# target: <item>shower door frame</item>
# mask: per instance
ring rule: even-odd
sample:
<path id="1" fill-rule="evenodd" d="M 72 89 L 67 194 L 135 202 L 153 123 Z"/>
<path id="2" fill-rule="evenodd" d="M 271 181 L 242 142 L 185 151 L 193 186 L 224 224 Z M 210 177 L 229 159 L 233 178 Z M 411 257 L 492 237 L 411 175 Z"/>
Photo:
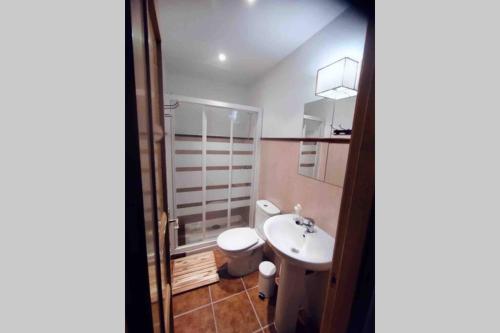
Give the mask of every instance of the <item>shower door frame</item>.
<path id="1" fill-rule="evenodd" d="M 174 138 L 175 119 L 172 110 L 166 106 L 186 103 L 197 104 L 197 105 L 221 108 L 225 109 L 252 112 L 257 113 L 257 118 L 253 140 L 254 142 L 254 155 L 252 171 L 252 186 L 250 200 L 249 227 L 254 227 L 255 204 L 258 193 L 258 180 L 260 161 L 260 144 L 262 125 L 262 116 L 263 112 L 262 108 L 214 100 L 171 94 L 164 94 L 164 100 L 167 101 L 164 111 L 166 134 L 166 143 L 170 142 L 169 153 L 165 154 L 166 162 L 167 179 L 173 179 L 168 183 L 168 202 L 169 216 L 174 217 L 169 221 L 171 249 L 170 250 L 171 254 L 176 254 L 192 252 L 196 252 L 206 248 L 210 248 L 216 245 L 216 240 L 203 240 L 194 244 L 178 245 L 178 222 L 176 213 L 175 200 L 175 174 L 174 170 L 175 166 L 174 160 L 175 148 L 175 136 Z M 232 211 L 228 208 L 228 219 Z M 206 224 L 206 220 L 202 222 Z M 231 193 L 227 195 L 230 197 Z"/>

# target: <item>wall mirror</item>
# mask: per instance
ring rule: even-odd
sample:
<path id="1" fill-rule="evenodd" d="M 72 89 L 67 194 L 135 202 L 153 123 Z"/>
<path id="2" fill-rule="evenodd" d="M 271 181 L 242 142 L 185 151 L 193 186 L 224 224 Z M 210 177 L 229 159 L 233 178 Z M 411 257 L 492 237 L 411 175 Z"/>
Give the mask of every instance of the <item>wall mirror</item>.
<path id="1" fill-rule="evenodd" d="M 352 130 L 352 124 L 355 106 L 356 96 L 352 96 L 344 99 L 336 100 L 325 98 L 304 104 L 304 108 L 302 128 L 302 137 L 307 138 L 350 138 L 348 130 Z"/>
<path id="2" fill-rule="evenodd" d="M 346 98 L 337 100 L 326 98 L 304 104 L 302 135 L 306 140 L 300 141 L 298 174 L 341 187 L 343 186 L 349 146 L 350 132 L 352 125 L 356 99 L 356 96 Z M 340 139 L 333 142 L 327 142 L 323 139 Z"/>
<path id="3" fill-rule="evenodd" d="M 329 137 L 342 137 L 346 135 L 350 138 L 350 132 L 345 132 L 352 130 L 353 119 L 356 99 L 356 96 L 346 98 L 334 101 L 334 108 L 332 121 L 331 136 Z"/>
<path id="4" fill-rule="evenodd" d="M 331 130 L 333 125 L 333 117 L 335 100 L 325 98 L 320 100 L 315 101 L 304 104 L 304 109 L 302 131 L 302 137 L 309 138 L 317 138 L 330 137 Z"/>
<path id="5" fill-rule="evenodd" d="M 336 186 L 343 187 L 349 147 L 349 140 L 341 140 L 333 143 L 317 141 L 308 141 L 300 141 L 298 174 L 331 184 Z"/>

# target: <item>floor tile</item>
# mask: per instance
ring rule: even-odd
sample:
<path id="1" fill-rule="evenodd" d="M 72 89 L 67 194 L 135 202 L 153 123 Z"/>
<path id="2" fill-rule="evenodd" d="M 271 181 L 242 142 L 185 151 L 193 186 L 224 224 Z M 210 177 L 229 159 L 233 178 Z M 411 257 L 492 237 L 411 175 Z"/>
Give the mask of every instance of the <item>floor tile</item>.
<path id="1" fill-rule="evenodd" d="M 254 287 L 258 285 L 259 273 L 258 269 L 257 271 L 254 272 L 247 275 L 243 277 L 244 284 L 246 289 L 249 289 Z"/>
<path id="2" fill-rule="evenodd" d="M 217 303 L 212 304 L 214 307 L 218 333 L 250 333 L 258 330 L 260 326 L 254 312 L 250 302 L 246 293 L 241 293 Z"/>
<path id="3" fill-rule="evenodd" d="M 212 301 L 216 301 L 242 291 L 244 290 L 244 286 L 242 282 L 241 278 L 236 278 L 229 275 L 225 269 L 219 271 L 219 282 L 211 285 L 209 287 L 212 294 Z"/>
<path id="4" fill-rule="evenodd" d="M 276 329 L 274 325 L 275 324 L 273 324 L 269 326 L 264 328 L 263 331 L 265 333 L 277 333 Z"/>
<path id="5" fill-rule="evenodd" d="M 178 317 L 174 319 L 174 329 L 175 333 L 196 333 L 200 332 L 207 333 L 216 333 L 215 324 L 212 309 L 213 308 L 209 305 L 202 308 L 188 313 Z"/>
<path id="6" fill-rule="evenodd" d="M 210 297 L 209 293 L 208 286 L 205 286 L 173 296 L 173 314 L 177 315 L 196 308 L 210 303 Z"/>
<path id="7" fill-rule="evenodd" d="M 223 254 L 221 250 L 217 249 L 214 249 L 213 252 L 214 254 L 217 267 L 217 268 L 221 268 L 225 266 L 227 263 L 227 257 Z"/>
<path id="8" fill-rule="evenodd" d="M 251 300 L 256 311 L 260 321 L 263 326 L 265 326 L 273 322 L 274 322 L 275 311 L 276 299 L 276 295 L 271 298 L 260 299 L 258 296 L 258 288 L 255 288 L 248 290 Z"/>

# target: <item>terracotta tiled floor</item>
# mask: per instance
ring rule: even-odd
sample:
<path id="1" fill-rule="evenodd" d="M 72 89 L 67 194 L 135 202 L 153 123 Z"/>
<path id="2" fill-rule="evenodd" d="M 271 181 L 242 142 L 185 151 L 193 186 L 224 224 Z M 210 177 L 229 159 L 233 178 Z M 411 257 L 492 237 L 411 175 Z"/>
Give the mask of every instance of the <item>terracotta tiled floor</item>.
<path id="1" fill-rule="evenodd" d="M 213 304 L 218 332 L 224 333 L 254 332 L 262 329 L 253 309 L 250 301 L 246 292 L 244 291 Z"/>
<path id="2" fill-rule="evenodd" d="M 216 262 L 217 268 L 221 268 L 226 265 L 227 261 L 227 259 L 223 253 L 218 249 L 214 249 L 216 250 L 213 250 Z"/>
<path id="3" fill-rule="evenodd" d="M 276 329 L 275 328 L 274 324 L 273 324 L 271 325 L 270 325 L 264 328 L 263 331 L 265 333 L 277 333 Z"/>
<path id="4" fill-rule="evenodd" d="M 219 271 L 219 282 L 211 285 L 209 287 L 212 297 L 212 301 L 217 301 L 245 290 L 242 279 L 240 278 L 234 278 L 228 275 L 227 273 Z"/>
<path id="5" fill-rule="evenodd" d="M 262 326 L 266 326 L 274 322 L 275 307 L 276 301 L 276 296 L 268 299 L 261 300 L 258 296 L 258 286 L 253 288 L 247 291 L 254 307 L 260 322 Z"/>
<path id="6" fill-rule="evenodd" d="M 258 285 L 259 271 L 255 271 L 255 272 L 249 274 L 243 277 L 243 282 L 245 286 L 245 288 L 249 289 Z"/>
<path id="7" fill-rule="evenodd" d="M 173 312 L 174 316 L 202 306 L 210 304 L 211 302 L 208 286 L 203 287 L 199 288 L 174 296 L 172 301 L 173 305 Z"/>
<path id="8" fill-rule="evenodd" d="M 180 294 L 173 297 L 174 325 L 175 333 L 193 332 L 214 333 L 276 332 L 273 325 L 274 317 L 274 308 L 275 298 L 263 300 L 258 299 L 258 271 L 241 278 L 235 278 L 227 275 L 227 260 L 219 250 L 214 250 L 217 265 L 219 272 L 220 282 Z"/>
<path id="9" fill-rule="evenodd" d="M 175 333 L 193 333 L 197 332 L 210 333 L 216 333 L 215 323 L 213 314 L 212 305 L 208 305 L 194 311 L 188 312 L 180 316 L 176 317 L 174 315 L 174 329 Z"/>

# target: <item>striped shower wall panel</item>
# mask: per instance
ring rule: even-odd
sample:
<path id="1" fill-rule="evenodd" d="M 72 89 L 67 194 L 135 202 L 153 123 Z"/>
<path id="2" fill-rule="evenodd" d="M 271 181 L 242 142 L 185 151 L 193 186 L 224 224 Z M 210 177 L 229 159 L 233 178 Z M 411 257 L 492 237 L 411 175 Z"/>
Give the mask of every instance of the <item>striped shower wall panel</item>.
<path id="1" fill-rule="evenodd" d="M 205 224 L 203 220 L 203 168 L 202 164 L 203 152 L 202 136 L 176 134 L 175 139 L 174 163 L 175 175 L 175 209 L 179 222 L 179 245 L 192 244 L 203 240 L 212 239 L 229 227 L 248 226 L 250 213 L 254 152 L 254 139 L 233 138 L 232 152 L 230 145 L 230 138 L 208 136 L 206 144 L 206 155 Z M 205 237 L 203 237 L 203 224 L 205 228 Z"/>
<path id="2" fill-rule="evenodd" d="M 318 142 L 301 142 L 300 147 L 299 173 L 300 174 L 305 175 L 310 177 L 314 177 L 317 171 L 318 148 L 319 146 Z"/>

